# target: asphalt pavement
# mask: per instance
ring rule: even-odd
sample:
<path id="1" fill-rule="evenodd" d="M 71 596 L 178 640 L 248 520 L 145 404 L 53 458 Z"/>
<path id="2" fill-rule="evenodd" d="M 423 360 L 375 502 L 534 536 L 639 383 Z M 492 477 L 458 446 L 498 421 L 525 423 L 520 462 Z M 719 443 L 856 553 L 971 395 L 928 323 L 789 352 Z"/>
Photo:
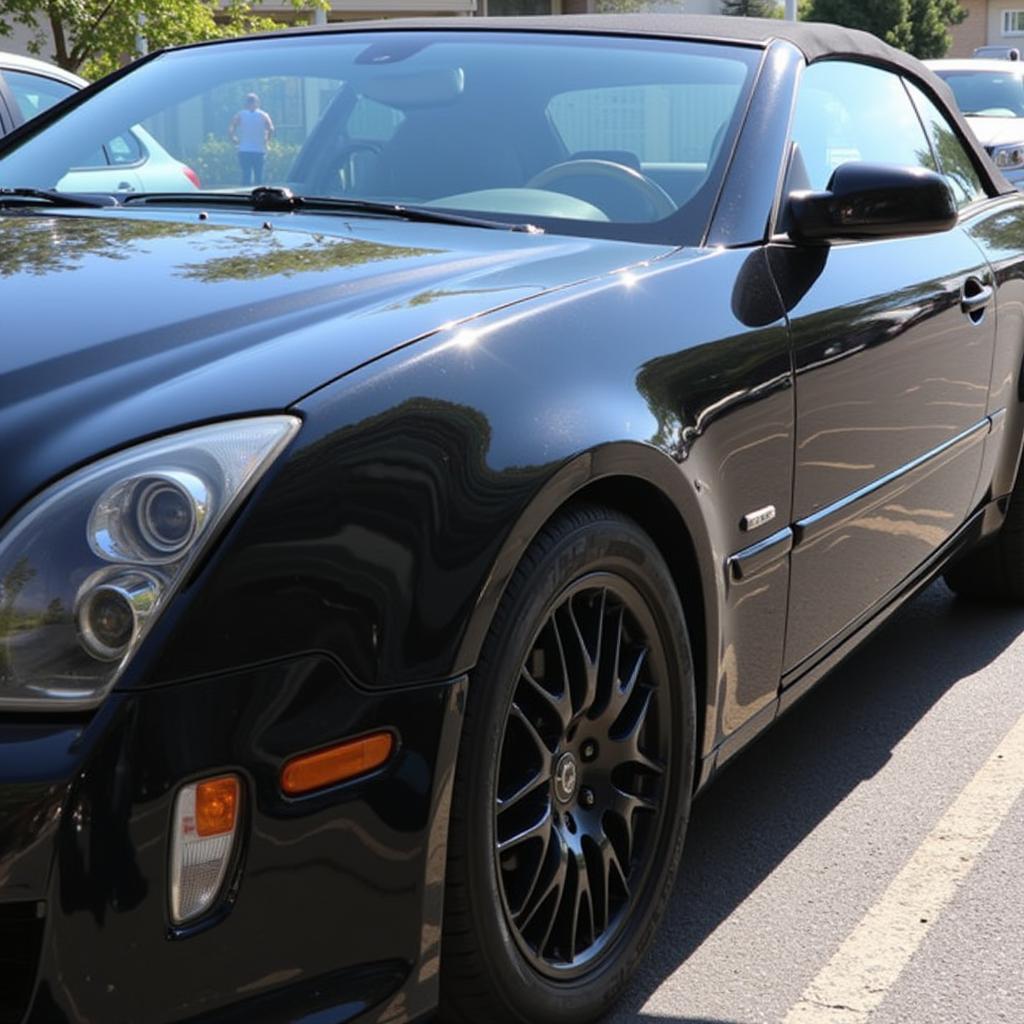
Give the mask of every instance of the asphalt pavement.
<path id="1" fill-rule="evenodd" d="M 1024 610 L 981 607 L 957 600 L 940 581 L 910 604 L 735 762 L 696 804 L 672 905 L 650 956 L 638 972 L 613 1024 L 865 1024 L 1024 1024 L 1024 800 L 1017 798 L 1024 789 Z"/>

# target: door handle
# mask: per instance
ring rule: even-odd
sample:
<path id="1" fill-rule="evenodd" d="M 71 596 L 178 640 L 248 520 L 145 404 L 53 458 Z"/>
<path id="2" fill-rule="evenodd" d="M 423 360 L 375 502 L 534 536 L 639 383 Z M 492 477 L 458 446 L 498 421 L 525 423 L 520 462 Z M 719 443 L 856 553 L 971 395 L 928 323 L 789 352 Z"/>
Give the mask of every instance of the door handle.
<path id="1" fill-rule="evenodd" d="M 964 284 L 961 297 L 961 310 L 977 322 L 987 306 L 991 303 L 995 293 L 993 287 L 985 284 L 979 279 L 971 277 Z"/>

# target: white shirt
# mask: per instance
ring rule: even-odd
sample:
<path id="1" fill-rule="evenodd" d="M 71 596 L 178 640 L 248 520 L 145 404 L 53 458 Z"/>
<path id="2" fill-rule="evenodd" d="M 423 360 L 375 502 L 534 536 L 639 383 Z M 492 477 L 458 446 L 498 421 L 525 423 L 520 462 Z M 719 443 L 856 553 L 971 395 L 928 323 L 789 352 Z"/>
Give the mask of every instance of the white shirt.
<path id="1" fill-rule="evenodd" d="M 239 152 L 265 153 L 267 148 L 266 141 L 268 132 L 272 130 L 272 122 L 266 111 L 242 109 L 236 116 L 236 132 Z"/>

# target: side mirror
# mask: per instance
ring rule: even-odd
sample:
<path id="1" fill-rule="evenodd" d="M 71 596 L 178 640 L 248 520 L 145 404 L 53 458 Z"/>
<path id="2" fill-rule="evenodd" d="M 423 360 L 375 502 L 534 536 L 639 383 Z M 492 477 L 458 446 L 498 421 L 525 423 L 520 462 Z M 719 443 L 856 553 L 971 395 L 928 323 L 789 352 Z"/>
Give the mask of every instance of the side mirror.
<path id="1" fill-rule="evenodd" d="M 797 191 L 790 194 L 788 202 L 788 222 L 790 236 L 799 241 L 821 241 L 894 237 L 942 232 L 956 225 L 958 213 L 956 203 L 950 187 L 941 175 L 923 168 L 851 162 L 836 168 L 826 192 Z"/>

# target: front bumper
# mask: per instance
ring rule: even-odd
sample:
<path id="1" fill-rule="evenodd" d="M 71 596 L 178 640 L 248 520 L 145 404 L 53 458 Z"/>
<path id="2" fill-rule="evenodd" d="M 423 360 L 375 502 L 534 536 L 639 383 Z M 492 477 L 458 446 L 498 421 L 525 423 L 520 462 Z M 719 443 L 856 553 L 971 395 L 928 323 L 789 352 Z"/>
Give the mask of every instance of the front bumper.
<path id="1" fill-rule="evenodd" d="M 279 1021 L 286 1019 L 398 1022 L 415 1019 L 436 1005 L 448 805 L 465 693 L 465 680 L 371 694 L 356 689 L 329 658 L 312 655 L 205 679 L 133 693 L 114 693 L 90 721 L 51 721 L 4 715 L 0 724 L 0 1024 L 57 1024 L 61 1022 Z M 244 787 L 238 868 L 225 897 L 199 923 L 175 931 L 168 917 L 169 829 L 175 792 L 183 782 L 227 771 L 240 773 Z M 285 798 L 278 785 L 282 763 L 298 753 L 383 727 L 396 729 L 400 745 L 388 765 L 373 775 L 296 799 Z"/>

